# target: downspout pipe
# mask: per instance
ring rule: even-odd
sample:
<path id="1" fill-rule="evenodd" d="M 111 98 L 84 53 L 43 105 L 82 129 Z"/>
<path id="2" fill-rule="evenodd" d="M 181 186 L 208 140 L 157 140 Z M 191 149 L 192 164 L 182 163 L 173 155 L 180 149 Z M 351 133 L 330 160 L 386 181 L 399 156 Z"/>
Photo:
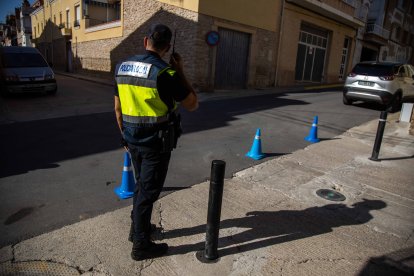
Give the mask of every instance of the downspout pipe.
<path id="1" fill-rule="evenodd" d="M 281 42 L 283 33 L 284 17 L 285 0 L 283 0 L 281 10 L 279 24 L 280 28 L 279 29 L 279 36 L 277 50 L 277 55 L 276 66 L 275 75 L 274 86 L 277 87 L 278 85 L 279 66 L 280 60 L 280 51 L 282 43 Z"/>

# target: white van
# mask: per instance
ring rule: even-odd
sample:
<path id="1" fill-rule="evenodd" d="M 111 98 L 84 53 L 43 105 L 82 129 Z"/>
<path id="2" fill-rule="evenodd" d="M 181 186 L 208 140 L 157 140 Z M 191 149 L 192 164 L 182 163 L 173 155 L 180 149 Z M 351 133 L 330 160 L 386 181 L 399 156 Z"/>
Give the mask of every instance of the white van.
<path id="1" fill-rule="evenodd" d="M 2 95 L 21 93 L 44 92 L 50 94 L 55 94 L 57 91 L 57 85 L 53 71 L 40 53 L 36 48 L 30 47 L 8 46 L 10 47 L 0 47 L 0 78 L 1 82 L 0 86 Z"/>

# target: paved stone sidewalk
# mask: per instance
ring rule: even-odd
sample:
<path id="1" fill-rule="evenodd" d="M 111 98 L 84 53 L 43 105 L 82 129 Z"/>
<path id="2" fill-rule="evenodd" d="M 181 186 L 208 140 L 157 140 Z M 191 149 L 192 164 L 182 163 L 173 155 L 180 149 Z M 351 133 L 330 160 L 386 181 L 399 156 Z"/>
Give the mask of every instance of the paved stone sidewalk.
<path id="1" fill-rule="evenodd" d="M 409 123 L 397 123 L 398 117 L 397 113 L 389 115 L 380 155 L 381 162 L 369 161 L 378 121 L 374 120 L 329 140 L 324 140 L 288 155 L 273 159 L 236 173 L 232 179 L 225 179 L 220 229 L 218 262 L 208 264 L 197 261 L 196 253 L 204 248 L 209 187 L 208 181 L 168 195 L 159 200 L 154 211 L 153 221 L 158 225 L 157 239 L 170 244 L 168 256 L 136 263 L 130 257 L 131 243 L 127 241 L 130 207 L 122 209 L 71 225 L 0 250 L 0 275 L 22 275 L 30 269 L 36 269 L 46 275 L 46 271 L 55 272 L 47 275 L 384 275 L 414 275 L 414 137 L 408 134 Z M 347 198 L 337 203 L 320 197 L 315 192 L 320 189 L 330 189 L 341 193 Z"/>

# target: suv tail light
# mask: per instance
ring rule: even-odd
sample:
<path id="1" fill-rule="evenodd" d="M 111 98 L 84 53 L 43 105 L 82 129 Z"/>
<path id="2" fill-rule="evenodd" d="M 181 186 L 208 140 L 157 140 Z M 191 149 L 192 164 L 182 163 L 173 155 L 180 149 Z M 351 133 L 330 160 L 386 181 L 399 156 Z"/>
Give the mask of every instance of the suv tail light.
<path id="1" fill-rule="evenodd" d="M 348 77 L 356 77 L 354 76 L 358 75 L 353 72 L 352 72 L 348 74 Z"/>
<path id="2" fill-rule="evenodd" d="M 388 76 L 384 76 L 378 77 L 382 80 L 387 81 L 392 81 L 394 78 L 394 76 L 392 75 Z"/>

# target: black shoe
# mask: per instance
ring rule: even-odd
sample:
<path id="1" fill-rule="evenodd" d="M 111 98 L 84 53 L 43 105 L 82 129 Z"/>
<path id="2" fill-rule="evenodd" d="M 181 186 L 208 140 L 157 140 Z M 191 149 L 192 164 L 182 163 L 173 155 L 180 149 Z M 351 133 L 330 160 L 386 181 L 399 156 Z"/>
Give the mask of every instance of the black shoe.
<path id="1" fill-rule="evenodd" d="M 168 250 L 168 245 L 165 243 L 156 244 L 155 242 L 145 240 L 140 242 L 135 241 L 132 249 L 131 256 L 133 260 L 138 261 L 155 258 L 159 257 L 165 254 Z"/>
<path id="2" fill-rule="evenodd" d="M 129 231 L 128 241 L 133 242 L 134 233 L 134 228 L 133 223 L 131 223 L 130 232 Z M 150 224 L 150 232 L 151 234 L 155 233 L 156 229 L 156 225 L 154 224 Z"/>

